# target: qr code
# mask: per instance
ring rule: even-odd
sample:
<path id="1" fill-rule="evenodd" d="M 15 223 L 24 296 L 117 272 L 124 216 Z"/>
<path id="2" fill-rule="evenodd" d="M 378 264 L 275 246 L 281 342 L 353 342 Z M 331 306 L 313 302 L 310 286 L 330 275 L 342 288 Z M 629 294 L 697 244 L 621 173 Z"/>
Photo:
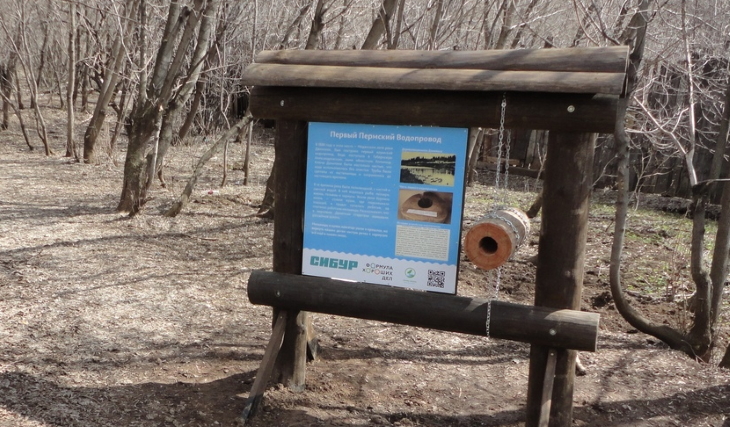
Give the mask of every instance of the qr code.
<path id="1" fill-rule="evenodd" d="M 445 271 L 440 271 L 428 270 L 428 277 L 427 286 L 432 287 L 445 288 Z"/>

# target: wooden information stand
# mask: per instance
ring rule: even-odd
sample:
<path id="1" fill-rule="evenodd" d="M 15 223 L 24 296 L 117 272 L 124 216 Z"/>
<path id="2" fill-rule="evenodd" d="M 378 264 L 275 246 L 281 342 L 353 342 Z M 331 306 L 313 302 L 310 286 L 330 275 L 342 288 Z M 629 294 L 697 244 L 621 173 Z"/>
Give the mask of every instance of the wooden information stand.
<path id="1" fill-rule="evenodd" d="M 504 127 L 550 130 L 544 188 L 544 196 L 534 307 L 492 302 L 490 336 L 531 343 L 527 401 L 526 426 L 571 426 L 575 358 L 578 350 L 595 351 L 599 316 L 579 311 L 582 291 L 587 219 L 596 133 L 613 133 L 626 77 L 628 47 L 490 51 L 262 51 L 243 75 L 243 84 L 253 86 L 249 106 L 254 117 L 276 118 L 275 202 L 273 272 L 255 272 L 248 281 L 249 300 L 276 308 L 274 329 L 247 403 L 243 420 L 253 414 L 271 375 L 276 371 L 278 381 L 294 389 L 303 389 L 307 354 L 308 323 L 306 310 L 484 336 L 488 301 L 359 283 L 338 283 L 330 279 L 301 276 L 308 121 L 347 123 L 499 128 L 503 95 L 507 100 Z M 514 318 L 520 318 L 520 328 L 513 327 Z M 400 310 L 387 308 L 395 302 Z"/>

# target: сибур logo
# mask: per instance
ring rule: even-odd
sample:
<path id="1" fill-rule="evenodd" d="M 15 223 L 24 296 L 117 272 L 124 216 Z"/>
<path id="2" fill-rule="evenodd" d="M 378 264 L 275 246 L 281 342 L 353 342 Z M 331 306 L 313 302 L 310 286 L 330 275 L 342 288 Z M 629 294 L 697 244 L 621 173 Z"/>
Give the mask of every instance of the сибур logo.
<path id="1" fill-rule="evenodd" d="M 313 256 L 310 259 L 310 265 L 330 268 L 351 270 L 358 267 L 358 262 L 353 260 L 349 260 L 323 257 Z"/>

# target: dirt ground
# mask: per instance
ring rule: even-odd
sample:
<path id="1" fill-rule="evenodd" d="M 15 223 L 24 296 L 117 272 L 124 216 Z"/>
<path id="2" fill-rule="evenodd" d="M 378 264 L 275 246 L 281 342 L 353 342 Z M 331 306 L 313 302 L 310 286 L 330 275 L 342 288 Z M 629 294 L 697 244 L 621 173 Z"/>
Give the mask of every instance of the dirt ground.
<path id="1" fill-rule="evenodd" d="M 259 132 L 253 150 L 253 184 L 244 187 L 241 169 L 242 144 L 231 144 L 227 187 L 221 188 L 222 155 L 212 160 L 198 185 L 194 202 L 176 219 L 160 215 L 178 196 L 197 158 L 210 141 L 174 149 L 166 169 L 168 188 L 155 187 L 145 212 L 133 218 L 114 212 L 121 188 L 123 152 L 116 152 L 96 166 L 74 163 L 58 154 L 47 157 L 39 149 L 29 152 L 17 127 L 0 133 L 0 426 L 233 426 L 238 421 L 270 333 L 271 309 L 249 304 L 245 290 L 251 270 L 271 268 L 272 222 L 254 216 L 273 157 L 271 134 Z M 525 344 L 317 314 L 313 319 L 322 348 L 320 358 L 308 365 L 306 391 L 297 393 L 272 384 L 251 426 L 517 426 L 523 424 L 529 347 Z M 590 218 L 583 309 L 601 314 L 598 353 L 580 353 L 588 374 L 575 379 L 574 426 L 730 426 L 730 373 L 672 351 L 653 338 L 637 333 L 618 316 L 608 295 L 608 264 L 613 212 L 609 195 L 597 194 Z M 676 325 L 688 322 L 680 305 L 688 291 L 685 267 L 688 219 L 640 209 L 632 212 L 623 277 L 637 307 L 653 318 Z M 529 243 L 504 267 L 498 299 L 530 304 L 533 299 L 535 267 L 527 260 L 536 253 L 539 222 L 534 222 Z M 495 278 L 462 261 L 458 294 L 493 298 Z M 466 226 L 488 211 L 496 196 L 487 173 L 480 184 L 468 190 L 465 212 Z M 510 177 L 510 200 L 526 210 L 534 196 L 535 181 Z M 52 135 L 54 152 L 63 154 L 63 130 Z M 721 324 L 727 344 L 728 319 Z"/>

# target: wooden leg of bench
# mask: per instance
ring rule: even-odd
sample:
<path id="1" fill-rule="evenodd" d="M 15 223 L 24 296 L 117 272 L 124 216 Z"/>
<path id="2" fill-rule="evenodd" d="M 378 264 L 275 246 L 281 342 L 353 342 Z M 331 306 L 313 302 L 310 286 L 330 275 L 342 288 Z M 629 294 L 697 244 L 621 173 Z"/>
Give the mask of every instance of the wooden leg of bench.
<path id="1" fill-rule="evenodd" d="M 548 352 L 548 356 L 547 360 L 542 392 L 541 407 L 538 425 L 540 427 L 548 427 L 549 423 L 554 380 L 556 371 L 557 351 L 551 348 Z"/>
<path id="2" fill-rule="evenodd" d="M 251 389 L 242 414 L 242 420 L 244 424 L 248 419 L 254 415 L 261 400 L 268 381 L 271 377 L 275 362 L 283 340 L 288 312 L 284 310 L 280 310 L 276 319 L 270 339 L 266 349 L 260 366 Z"/>

